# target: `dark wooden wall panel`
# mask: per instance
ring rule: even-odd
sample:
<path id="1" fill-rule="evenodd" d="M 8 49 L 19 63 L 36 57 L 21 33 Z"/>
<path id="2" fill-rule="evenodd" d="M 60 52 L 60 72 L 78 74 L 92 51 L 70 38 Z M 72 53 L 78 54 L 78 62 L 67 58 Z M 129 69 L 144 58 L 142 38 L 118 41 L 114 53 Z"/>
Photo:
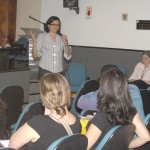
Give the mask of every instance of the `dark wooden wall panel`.
<path id="1" fill-rule="evenodd" d="M 6 43 L 10 43 L 10 44 L 15 41 L 16 29 L 16 12 L 17 0 L 0 0 L 0 45 L 2 45 L 2 46 L 6 44 Z"/>

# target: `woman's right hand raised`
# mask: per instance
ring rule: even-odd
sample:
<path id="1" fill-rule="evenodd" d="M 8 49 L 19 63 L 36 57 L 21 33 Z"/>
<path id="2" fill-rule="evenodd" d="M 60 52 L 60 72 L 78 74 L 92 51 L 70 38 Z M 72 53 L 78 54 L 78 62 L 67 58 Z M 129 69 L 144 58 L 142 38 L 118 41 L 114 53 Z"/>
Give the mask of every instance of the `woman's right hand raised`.
<path id="1" fill-rule="evenodd" d="M 30 32 L 33 42 L 37 41 L 36 40 L 36 37 L 34 31 L 33 33 L 31 29 Z"/>
<path id="2" fill-rule="evenodd" d="M 36 45 L 36 36 L 34 32 L 33 33 L 31 29 L 30 32 L 32 39 L 32 55 L 33 59 L 36 59 L 34 60 L 38 59 L 38 51 Z"/>

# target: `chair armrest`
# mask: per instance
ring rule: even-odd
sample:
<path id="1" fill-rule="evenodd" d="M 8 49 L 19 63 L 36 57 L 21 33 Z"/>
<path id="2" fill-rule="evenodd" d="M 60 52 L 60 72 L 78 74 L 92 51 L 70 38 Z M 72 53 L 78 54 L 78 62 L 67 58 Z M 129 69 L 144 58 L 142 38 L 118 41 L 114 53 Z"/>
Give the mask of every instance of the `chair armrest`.
<path id="1" fill-rule="evenodd" d="M 146 89 L 149 91 L 150 91 L 150 86 Z"/>
<path id="2" fill-rule="evenodd" d="M 69 137 L 71 136 L 69 135 L 65 135 L 67 136 L 64 136 L 60 138 L 59 138 L 50 145 L 47 149 L 48 150 L 53 150 L 60 142 Z"/>
<path id="3" fill-rule="evenodd" d="M 146 126 L 147 123 L 150 119 L 150 112 L 149 115 L 148 113 L 144 119 L 144 123 Z"/>
<path id="4" fill-rule="evenodd" d="M 99 144 L 96 148 L 95 150 L 101 150 L 109 139 L 110 137 L 111 139 L 112 134 L 120 127 L 122 126 L 120 125 L 118 125 L 114 127 L 107 132 Z"/>
<path id="5" fill-rule="evenodd" d="M 87 111 L 88 110 L 82 110 L 79 115 L 82 116 L 84 116 Z"/>
<path id="6" fill-rule="evenodd" d="M 15 130 L 14 129 L 16 125 L 16 123 L 12 125 L 11 126 L 11 130 Z"/>

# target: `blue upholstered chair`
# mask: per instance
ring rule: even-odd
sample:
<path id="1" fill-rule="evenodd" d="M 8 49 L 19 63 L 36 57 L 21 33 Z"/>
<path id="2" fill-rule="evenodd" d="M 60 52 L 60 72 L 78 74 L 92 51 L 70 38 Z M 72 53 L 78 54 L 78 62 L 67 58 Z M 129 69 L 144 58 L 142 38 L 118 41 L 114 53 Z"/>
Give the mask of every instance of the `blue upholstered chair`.
<path id="1" fill-rule="evenodd" d="M 134 105 L 138 112 L 142 120 L 144 120 L 145 116 L 144 112 L 142 99 L 139 88 L 135 85 L 133 84 L 129 84 L 129 90 L 131 97 L 133 105 Z"/>
<path id="2" fill-rule="evenodd" d="M 27 38 L 25 37 L 20 37 L 15 43 L 15 44 L 22 45 L 23 50 L 21 54 L 15 56 L 14 61 L 19 62 L 24 62 L 25 63 L 25 67 L 28 67 L 29 61 L 29 42 Z"/>
<path id="3" fill-rule="evenodd" d="M 133 137 L 135 130 L 135 126 L 133 124 L 129 124 L 129 125 L 122 126 L 118 125 L 109 130 L 102 139 L 98 145 L 95 150 L 118 150 L 116 149 L 123 150 L 127 150 L 131 141 L 133 138 Z"/>
<path id="4" fill-rule="evenodd" d="M 17 131 L 17 129 L 23 125 L 25 123 L 32 117 L 35 115 L 40 114 L 44 114 L 44 108 L 41 102 L 40 101 L 38 102 L 31 102 L 27 104 L 27 105 L 23 110 L 14 126 L 13 133 Z"/>
<path id="5" fill-rule="evenodd" d="M 5 111 L 1 110 L 0 111 L 0 139 L 4 139 L 4 135 L 6 128 L 6 118 Z"/>
<path id="6" fill-rule="evenodd" d="M 120 71 L 124 73 L 124 75 L 127 75 L 127 70 L 125 66 L 121 64 L 120 65 L 116 65 Z"/>
<path id="7" fill-rule="evenodd" d="M 0 89 L 0 98 L 4 101 L 5 101 L 8 107 L 7 106 L 6 113 L 6 117 L 7 121 L 6 126 L 10 128 L 12 124 L 13 125 L 18 120 L 19 116 L 20 115 L 22 111 L 22 107 L 24 96 L 24 91 L 22 87 L 17 85 L 11 85 L 4 87 Z"/>
<path id="8" fill-rule="evenodd" d="M 147 89 L 140 89 L 140 93 L 142 98 L 143 103 L 143 107 L 145 115 L 149 114 L 150 112 L 150 97 L 149 99 L 150 95 L 150 91 Z"/>
<path id="9" fill-rule="evenodd" d="M 77 93 L 79 89 L 83 82 L 85 82 L 85 81 L 87 78 L 86 70 L 86 66 L 84 64 L 78 63 L 70 63 L 68 66 L 66 73 L 66 77 L 69 83 L 71 90 L 71 92 L 75 92 Z"/>
<path id="10" fill-rule="evenodd" d="M 55 141 L 49 146 L 47 150 L 86 150 L 87 148 L 88 141 L 85 135 L 81 134 L 74 134 L 72 135 L 67 135 L 60 138 Z"/>
<path id="11" fill-rule="evenodd" d="M 81 114 L 79 113 L 83 110 L 81 109 L 77 106 L 77 103 L 79 99 L 81 96 L 86 94 L 90 92 L 98 90 L 99 86 L 99 81 L 97 80 L 85 80 L 87 81 L 83 82 L 78 91 L 74 99 L 73 99 L 70 111 L 76 113 L 77 114 Z"/>

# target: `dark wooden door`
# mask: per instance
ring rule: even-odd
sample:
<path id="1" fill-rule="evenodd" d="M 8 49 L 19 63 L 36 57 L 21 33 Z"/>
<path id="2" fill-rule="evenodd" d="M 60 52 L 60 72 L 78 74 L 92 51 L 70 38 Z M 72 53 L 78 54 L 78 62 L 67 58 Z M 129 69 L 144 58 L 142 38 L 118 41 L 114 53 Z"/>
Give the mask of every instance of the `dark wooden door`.
<path id="1" fill-rule="evenodd" d="M 15 42 L 16 30 L 16 12 L 17 0 L 0 0 L 0 45 L 3 46 L 7 43 L 11 44 L 11 43 Z"/>

